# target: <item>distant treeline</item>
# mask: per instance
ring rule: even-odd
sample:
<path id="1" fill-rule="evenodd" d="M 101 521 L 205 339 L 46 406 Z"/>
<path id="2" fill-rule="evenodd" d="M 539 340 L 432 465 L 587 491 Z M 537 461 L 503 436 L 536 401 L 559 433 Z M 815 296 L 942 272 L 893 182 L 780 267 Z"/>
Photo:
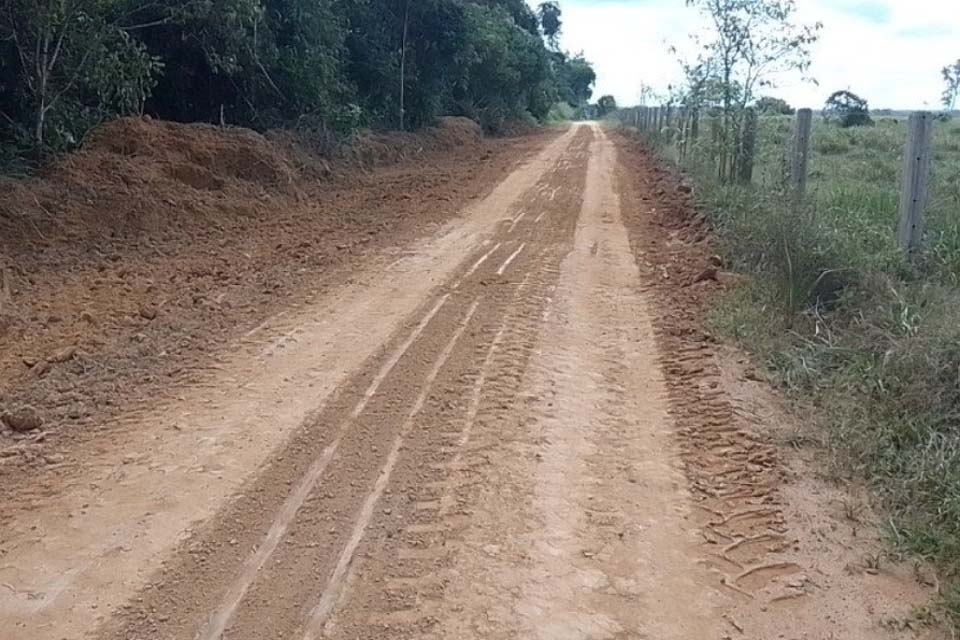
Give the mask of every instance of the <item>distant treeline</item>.
<path id="1" fill-rule="evenodd" d="M 569 57 L 556 46 L 561 14 L 555 2 L 544 3 L 536 13 L 522 0 L 3 0 L 0 9 L 0 142 L 8 149 L 64 149 L 76 144 L 92 125 L 123 114 L 144 113 L 169 120 L 236 124 L 261 129 L 296 125 L 343 133 L 360 127 L 418 128 L 445 114 L 473 117 L 489 130 L 498 130 L 507 119 L 546 119 L 557 102 L 580 106 L 589 99 L 595 73 L 582 56 Z"/>

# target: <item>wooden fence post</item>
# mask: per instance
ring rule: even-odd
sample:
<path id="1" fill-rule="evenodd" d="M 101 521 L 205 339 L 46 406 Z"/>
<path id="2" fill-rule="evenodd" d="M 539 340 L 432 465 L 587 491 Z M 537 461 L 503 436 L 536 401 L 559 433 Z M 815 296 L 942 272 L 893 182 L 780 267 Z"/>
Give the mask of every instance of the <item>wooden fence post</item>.
<path id="1" fill-rule="evenodd" d="M 791 158 L 791 167 L 790 184 L 795 200 L 799 201 L 803 196 L 806 190 L 812 122 L 812 109 L 799 109 L 797 112 L 795 133 Z"/>
<path id="2" fill-rule="evenodd" d="M 747 108 L 744 115 L 743 131 L 740 138 L 739 154 L 739 158 L 737 162 L 738 176 L 738 181 L 742 184 L 749 184 L 752 180 L 754 164 L 754 158 L 758 119 L 756 111 L 752 108 Z"/>
<path id="3" fill-rule="evenodd" d="M 920 247 L 924 230 L 924 210 L 927 194 L 927 183 L 931 158 L 932 118 L 929 112 L 920 111 L 910 115 L 908 127 L 908 140 L 904 151 L 903 173 L 899 211 L 900 217 L 897 236 L 898 244 L 904 251 L 911 252 Z"/>

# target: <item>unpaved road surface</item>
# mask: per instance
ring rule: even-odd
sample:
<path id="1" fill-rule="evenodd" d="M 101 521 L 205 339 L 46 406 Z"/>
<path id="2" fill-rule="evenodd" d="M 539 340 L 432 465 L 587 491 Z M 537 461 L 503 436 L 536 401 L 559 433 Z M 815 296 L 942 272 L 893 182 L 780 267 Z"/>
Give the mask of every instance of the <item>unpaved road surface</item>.
<path id="1" fill-rule="evenodd" d="M 20 639 L 309 640 L 322 638 L 577 639 L 826 638 L 937 637 L 914 616 L 930 597 L 919 571 L 871 558 L 881 548 L 869 523 L 846 523 L 836 507 L 845 495 L 809 479 L 802 460 L 790 461 L 767 427 L 784 419 L 770 397 L 747 383 L 700 330 L 682 292 L 692 286 L 671 261 L 689 248 L 683 232 L 656 223 L 678 194 L 636 148 L 587 123 L 546 141 L 539 152 L 450 222 L 390 260 L 371 261 L 350 281 L 318 298 L 291 307 L 246 348 L 223 354 L 220 374 L 159 407 L 127 417 L 152 426 L 111 445 L 94 483 L 82 476 L 4 525 L 4 553 L 0 575 L 0 636 Z"/>

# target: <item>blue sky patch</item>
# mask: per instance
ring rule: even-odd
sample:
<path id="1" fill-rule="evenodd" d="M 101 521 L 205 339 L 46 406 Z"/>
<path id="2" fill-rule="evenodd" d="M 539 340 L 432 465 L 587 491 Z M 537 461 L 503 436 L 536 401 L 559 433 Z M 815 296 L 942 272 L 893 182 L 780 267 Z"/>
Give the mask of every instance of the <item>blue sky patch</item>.
<path id="1" fill-rule="evenodd" d="M 886 4 L 879 2 L 862 1 L 862 2 L 852 1 L 854 2 L 843 2 L 838 4 L 837 8 L 843 11 L 860 17 L 875 24 L 885 24 L 891 21 L 891 10 Z"/>

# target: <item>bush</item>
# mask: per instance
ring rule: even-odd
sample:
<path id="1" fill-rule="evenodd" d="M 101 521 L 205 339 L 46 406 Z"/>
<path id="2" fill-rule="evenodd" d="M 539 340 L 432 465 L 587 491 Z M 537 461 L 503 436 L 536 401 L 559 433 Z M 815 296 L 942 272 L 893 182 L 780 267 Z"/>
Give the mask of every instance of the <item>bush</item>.
<path id="1" fill-rule="evenodd" d="M 868 102 L 850 91 L 836 91 L 826 101 L 824 112 L 825 117 L 836 121 L 841 127 L 846 128 L 860 126 L 870 126 L 874 124 L 869 114 Z"/>

